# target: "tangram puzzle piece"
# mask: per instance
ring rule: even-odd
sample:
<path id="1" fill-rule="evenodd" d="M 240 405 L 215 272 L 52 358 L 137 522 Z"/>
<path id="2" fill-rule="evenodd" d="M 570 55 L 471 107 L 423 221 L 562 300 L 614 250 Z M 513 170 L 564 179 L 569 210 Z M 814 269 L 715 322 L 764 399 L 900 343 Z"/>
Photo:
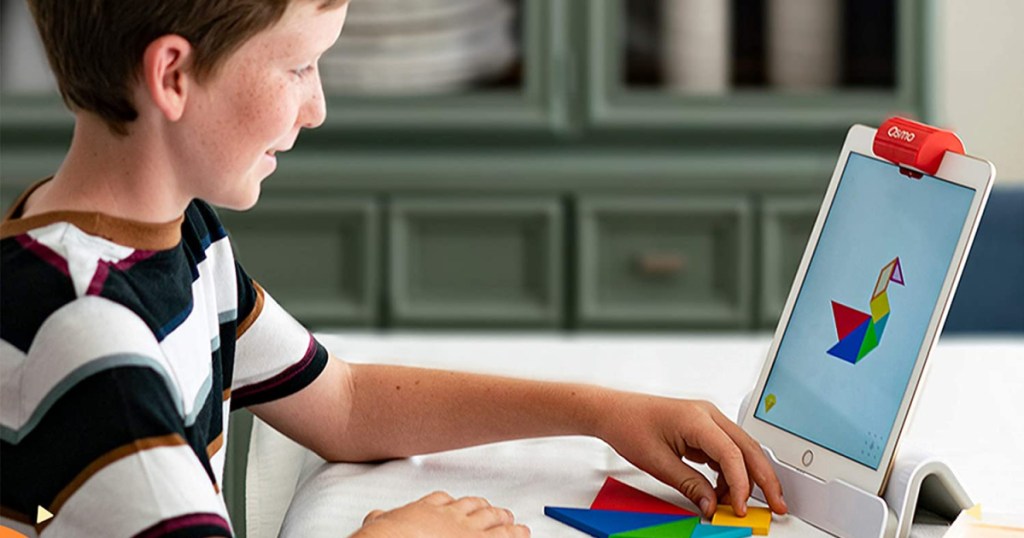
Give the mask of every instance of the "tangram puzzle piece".
<path id="1" fill-rule="evenodd" d="M 612 538 L 670 538 L 691 537 L 693 532 L 700 522 L 700 519 L 696 517 L 690 517 L 685 519 L 665 524 L 618 533 L 612 536 Z"/>
<path id="2" fill-rule="evenodd" d="M 864 342 L 871 321 L 869 316 L 865 314 L 867 320 L 827 351 L 829 354 L 853 364 L 858 363 L 858 356 Z"/>
<path id="3" fill-rule="evenodd" d="M 693 517 L 698 515 L 626 484 L 612 477 L 608 477 L 591 505 L 590 509 L 610 510 L 662 514 L 674 514 Z"/>
<path id="4" fill-rule="evenodd" d="M 718 526 L 745 527 L 752 529 L 752 533 L 758 535 L 767 535 L 771 522 L 771 512 L 769 509 L 760 507 L 748 507 L 746 516 L 741 518 L 736 515 L 731 506 L 720 503 L 712 519 L 712 525 Z"/>
<path id="5" fill-rule="evenodd" d="M 739 527 L 719 526 L 700 524 L 696 528 L 689 538 L 745 538 L 752 535 L 752 529 L 748 527 Z"/>
<path id="6" fill-rule="evenodd" d="M 606 510 L 599 510 L 557 507 L 545 507 L 545 515 L 597 538 L 606 538 L 624 532 L 666 524 L 686 518 L 687 516 Z"/>
<path id="7" fill-rule="evenodd" d="M 831 301 L 838 340 L 844 339 L 872 317 L 868 314 L 842 304 L 835 301 Z"/>

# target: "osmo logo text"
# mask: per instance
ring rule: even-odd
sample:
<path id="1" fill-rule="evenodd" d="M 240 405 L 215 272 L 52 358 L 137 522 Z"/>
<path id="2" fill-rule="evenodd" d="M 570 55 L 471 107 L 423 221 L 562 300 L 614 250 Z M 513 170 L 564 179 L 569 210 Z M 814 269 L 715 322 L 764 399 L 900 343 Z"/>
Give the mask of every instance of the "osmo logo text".
<path id="1" fill-rule="evenodd" d="M 907 142 L 913 142 L 916 136 L 913 132 L 907 130 L 903 130 L 896 126 L 892 126 L 887 133 L 889 137 L 899 140 Z"/>

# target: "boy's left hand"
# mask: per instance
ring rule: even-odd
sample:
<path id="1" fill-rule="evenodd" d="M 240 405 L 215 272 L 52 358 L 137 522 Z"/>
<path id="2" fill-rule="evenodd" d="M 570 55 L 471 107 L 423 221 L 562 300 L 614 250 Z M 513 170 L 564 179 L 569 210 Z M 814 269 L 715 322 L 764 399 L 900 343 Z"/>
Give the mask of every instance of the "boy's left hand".
<path id="1" fill-rule="evenodd" d="M 637 467 L 678 490 L 698 506 L 707 518 L 713 515 L 719 501 L 731 503 L 736 514 L 742 516 L 746 514 L 746 503 L 755 482 L 765 494 L 770 508 L 776 513 L 783 514 L 787 511 L 778 479 L 758 443 L 708 401 L 674 399 L 627 393 L 617 393 L 613 403 L 607 409 L 597 427 L 599 436 L 621 455 Z M 719 474 L 716 488 L 699 472 L 683 462 L 681 457 L 699 464 L 706 463 Z"/>

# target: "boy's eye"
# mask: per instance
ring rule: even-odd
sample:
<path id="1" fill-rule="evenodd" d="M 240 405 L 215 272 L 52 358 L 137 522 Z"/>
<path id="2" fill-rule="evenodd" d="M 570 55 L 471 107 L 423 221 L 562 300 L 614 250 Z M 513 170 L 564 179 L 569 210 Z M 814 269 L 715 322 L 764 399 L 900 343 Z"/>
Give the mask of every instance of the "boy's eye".
<path id="1" fill-rule="evenodd" d="M 301 78 L 302 77 L 312 72 L 314 68 L 313 63 L 304 67 L 297 69 L 293 70 L 292 72 Z"/>

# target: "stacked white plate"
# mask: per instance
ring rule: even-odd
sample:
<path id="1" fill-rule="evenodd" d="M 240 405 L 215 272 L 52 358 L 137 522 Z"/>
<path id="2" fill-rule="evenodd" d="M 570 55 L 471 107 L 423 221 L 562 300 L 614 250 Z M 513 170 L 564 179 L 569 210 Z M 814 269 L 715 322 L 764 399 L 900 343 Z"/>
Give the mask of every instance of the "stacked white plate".
<path id="1" fill-rule="evenodd" d="M 425 94 L 457 91 L 486 81 L 506 72 L 519 55 L 518 39 L 514 35 L 515 10 L 519 9 L 519 3 L 508 0 L 365 0 L 351 3 L 346 24 L 337 43 L 320 60 L 321 75 L 326 91 L 334 93 L 363 94 Z"/>

